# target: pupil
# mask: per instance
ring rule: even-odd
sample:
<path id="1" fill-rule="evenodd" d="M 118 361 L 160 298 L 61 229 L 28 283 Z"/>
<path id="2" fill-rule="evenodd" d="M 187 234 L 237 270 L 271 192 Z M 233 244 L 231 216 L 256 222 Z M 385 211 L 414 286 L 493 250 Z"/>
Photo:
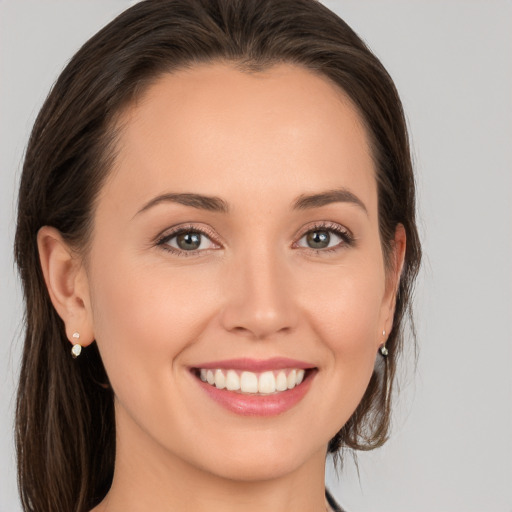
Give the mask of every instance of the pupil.
<path id="1" fill-rule="evenodd" d="M 328 247 L 330 240 L 330 234 L 326 231 L 312 231 L 307 236 L 307 241 L 308 245 L 312 248 L 319 249 L 323 248 Z"/>
<path id="2" fill-rule="evenodd" d="M 177 244 L 181 249 L 186 250 L 194 250 L 200 247 L 201 241 L 201 237 L 200 233 L 188 232 L 186 233 L 182 233 L 177 236 Z"/>

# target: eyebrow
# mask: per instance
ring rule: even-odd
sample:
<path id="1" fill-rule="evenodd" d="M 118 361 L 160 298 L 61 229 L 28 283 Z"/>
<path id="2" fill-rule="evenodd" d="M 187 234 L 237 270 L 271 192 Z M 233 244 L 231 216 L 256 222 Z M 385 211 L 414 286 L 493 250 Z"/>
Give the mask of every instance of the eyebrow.
<path id="1" fill-rule="evenodd" d="M 193 193 L 165 193 L 154 198 L 144 205 L 137 213 L 137 215 L 161 203 L 170 202 L 176 203 L 195 208 L 220 213 L 229 213 L 229 204 L 224 200 L 215 196 L 209 196 Z M 317 208 L 330 204 L 338 202 L 354 204 L 360 208 L 367 214 L 367 209 L 363 202 L 354 194 L 345 188 L 340 188 L 313 194 L 304 194 L 298 197 L 292 204 L 293 210 L 303 210 Z"/>
<path id="2" fill-rule="evenodd" d="M 329 204 L 338 202 L 354 204 L 363 210 L 368 215 L 368 211 L 365 205 L 355 194 L 344 188 L 325 191 L 320 193 L 306 195 L 302 195 L 297 198 L 293 204 L 293 209 L 298 210 L 302 210 L 321 207 Z"/>
<path id="3" fill-rule="evenodd" d="M 161 203 L 168 202 L 172 202 L 200 209 L 215 212 L 226 213 L 230 210 L 228 204 L 221 198 L 213 196 L 208 196 L 192 193 L 167 193 L 154 198 L 144 205 L 137 213 L 137 215 Z"/>

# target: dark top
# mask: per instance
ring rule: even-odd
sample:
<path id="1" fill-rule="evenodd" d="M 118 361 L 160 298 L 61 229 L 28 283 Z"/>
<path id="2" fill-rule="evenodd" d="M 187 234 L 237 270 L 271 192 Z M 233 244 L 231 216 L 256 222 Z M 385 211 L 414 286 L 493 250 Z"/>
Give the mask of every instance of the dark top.
<path id="1" fill-rule="evenodd" d="M 325 494 L 327 501 L 334 512 L 344 512 L 344 510 L 339 506 L 330 493 L 326 488 Z"/>

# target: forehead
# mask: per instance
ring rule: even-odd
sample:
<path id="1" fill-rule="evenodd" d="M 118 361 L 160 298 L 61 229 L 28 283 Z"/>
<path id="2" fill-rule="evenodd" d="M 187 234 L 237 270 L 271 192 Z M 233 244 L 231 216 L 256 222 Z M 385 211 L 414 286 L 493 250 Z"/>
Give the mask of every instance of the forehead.
<path id="1" fill-rule="evenodd" d="M 202 65 L 161 76 L 122 116 L 118 157 L 115 163 L 112 182 L 143 201 L 150 196 L 169 189 L 174 192 L 195 192 L 221 196 L 236 192 L 242 187 L 250 187 L 254 196 L 264 197 L 270 187 L 282 187 L 296 195 L 325 188 L 355 187 L 369 202 L 375 194 L 374 168 L 365 128 L 358 112 L 344 92 L 327 78 L 295 65 L 279 64 L 258 73 L 241 72 L 229 64 L 216 63 Z M 136 181 L 141 181 L 141 187 L 133 187 Z"/>

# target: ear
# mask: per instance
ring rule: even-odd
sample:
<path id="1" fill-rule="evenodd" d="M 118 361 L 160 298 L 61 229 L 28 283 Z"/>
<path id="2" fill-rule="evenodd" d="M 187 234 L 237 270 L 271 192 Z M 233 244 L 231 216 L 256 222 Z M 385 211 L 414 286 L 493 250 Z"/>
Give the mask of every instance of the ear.
<path id="1" fill-rule="evenodd" d="M 398 224 L 395 231 L 394 241 L 392 243 L 392 251 L 390 255 L 389 267 L 387 270 L 385 294 L 383 304 L 383 321 L 382 330 L 389 334 L 393 326 L 393 321 L 399 284 L 405 258 L 406 246 L 406 233 L 403 224 Z"/>
<path id="2" fill-rule="evenodd" d="M 80 257 L 64 240 L 59 231 L 53 227 L 43 226 L 38 232 L 37 241 L 41 266 L 45 281 L 53 306 L 64 323 L 68 339 L 72 344 L 78 342 L 73 337 L 73 333 L 78 332 L 80 336 L 80 345 L 86 346 L 94 341 L 87 276 Z"/>

